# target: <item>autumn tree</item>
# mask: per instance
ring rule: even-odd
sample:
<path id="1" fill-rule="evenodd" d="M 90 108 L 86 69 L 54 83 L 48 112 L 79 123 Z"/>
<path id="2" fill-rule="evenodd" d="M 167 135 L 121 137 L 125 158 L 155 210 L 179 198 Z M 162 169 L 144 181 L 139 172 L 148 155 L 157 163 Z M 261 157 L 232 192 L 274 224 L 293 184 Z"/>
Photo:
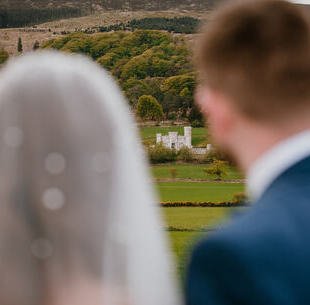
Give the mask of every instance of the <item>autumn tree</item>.
<path id="1" fill-rule="evenodd" d="M 160 105 L 163 98 L 163 94 L 160 88 L 161 88 L 162 83 L 164 78 L 156 77 L 150 78 L 152 77 L 148 77 L 142 80 L 133 78 L 128 79 L 121 83 L 126 95 L 132 106 L 136 106 L 137 103 L 140 96 L 145 95 L 151 95 L 157 99 L 160 103 Z"/>
<path id="2" fill-rule="evenodd" d="M 139 98 L 137 105 L 137 114 L 141 119 L 146 120 L 152 120 L 159 121 L 163 116 L 163 111 L 162 107 L 157 100 L 153 96 L 149 95 L 144 95 Z"/>
<path id="3" fill-rule="evenodd" d="M 191 72 L 166 78 L 162 84 L 161 89 L 164 94 L 163 107 L 165 112 L 178 111 L 182 111 L 182 117 L 190 117 L 190 121 L 201 120 L 202 118 L 199 111 L 196 113 L 197 107 L 195 106 L 193 97 L 196 86 L 196 74 Z"/>

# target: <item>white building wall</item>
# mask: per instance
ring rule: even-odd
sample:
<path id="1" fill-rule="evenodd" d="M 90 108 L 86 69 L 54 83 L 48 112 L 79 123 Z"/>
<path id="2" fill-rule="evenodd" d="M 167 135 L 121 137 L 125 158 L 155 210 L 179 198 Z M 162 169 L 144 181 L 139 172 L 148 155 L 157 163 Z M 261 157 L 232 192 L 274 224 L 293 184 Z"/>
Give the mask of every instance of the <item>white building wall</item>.
<path id="1" fill-rule="evenodd" d="M 156 142 L 157 144 L 161 143 L 166 147 L 172 149 L 180 150 L 182 147 L 186 147 L 192 149 L 193 153 L 198 154 L 204 154 L 208 151 L 212 149 L 212 147 L 210 143 L 206 148 L 193 148 L 192 145 L 192 127 L 184 127 L 184 136 L 178 135 L 178 132 L 169 132 L 168 135 L 164 136 L 162 134 L 158 133 L 156 136 Z"/>
<path id="2" fill-rule="evenodd" d="M 203 155 L 212 150 L 212 145 L 210 144 L 208 144 L 207 147 L 203 148 L 195 147 L 192 148 L 192 152 L 195 154 L 199 155 Z"/>
<path id="3" fill-rule="evenodd" d="M 189 148 L 192 148 L 192 127 L 184 127 L 184 134 L 185 142 L 185 146 Z"/>

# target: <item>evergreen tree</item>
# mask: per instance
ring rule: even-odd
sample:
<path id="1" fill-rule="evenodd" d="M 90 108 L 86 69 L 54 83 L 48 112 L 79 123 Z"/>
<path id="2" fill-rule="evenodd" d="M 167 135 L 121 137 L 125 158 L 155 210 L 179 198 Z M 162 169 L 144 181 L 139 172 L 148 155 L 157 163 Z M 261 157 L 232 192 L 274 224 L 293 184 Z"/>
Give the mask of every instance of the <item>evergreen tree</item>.
<path id="1" fill-rule="evenodd" d="M 33 45 L 33 50 L 35 51 L 40 48 L 40 44 L 39 41 L 36 40 L 34 44 Z"/>
<path id="2" fill-rule="evenodd" d="M 23 51 L 23 46 L 21 37 L 18 38 L 18 42 L 17 51 L 20 53 L 24 52 Z"/>

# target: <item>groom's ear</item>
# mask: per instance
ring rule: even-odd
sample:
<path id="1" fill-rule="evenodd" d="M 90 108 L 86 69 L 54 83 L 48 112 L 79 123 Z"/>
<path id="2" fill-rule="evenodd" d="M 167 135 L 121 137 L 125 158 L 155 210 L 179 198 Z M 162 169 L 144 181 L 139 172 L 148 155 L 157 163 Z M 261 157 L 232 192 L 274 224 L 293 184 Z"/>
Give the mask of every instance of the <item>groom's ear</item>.
<path id="1" fill-rule="evenodd" d="M 231 98 L 227 95 L 219 91 L 206 87 L 202 87 L 197 90 L 196 97 L 196 103 L 199 105 L 202 112 L 205 117 L 208 124 L 208 128 L 212 137 L 218 145 L 222 146 L 226 146 L 232 132 L 234 132 L 237 123 L 238 117 L 238 112 L 235 108 L 235 103 L 232 102 Z"/>
<path id="2" fill-rule="evenodd" d="M 233 104 L 230 98 L 225 94 L 219 91 L 212 89 L 208 87 L 200 87 L 197 91 L 195 96 L 196 102 L 199 106 L 203 114 L 207 118 L 209 125 L 216 126 L 224 130 L 231 127 L 232 120 L 234 112 L 235 112 Z"/>

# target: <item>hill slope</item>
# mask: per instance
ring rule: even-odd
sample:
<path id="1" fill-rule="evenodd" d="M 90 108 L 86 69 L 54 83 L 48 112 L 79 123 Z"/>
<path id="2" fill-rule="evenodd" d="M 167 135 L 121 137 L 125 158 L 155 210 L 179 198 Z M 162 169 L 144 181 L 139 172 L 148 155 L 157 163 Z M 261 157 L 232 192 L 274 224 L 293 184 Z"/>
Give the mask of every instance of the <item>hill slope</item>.
<path id="1" fill-rule="evenodd" d="M 67 7 L 76 7 L 86 11 L 105 9 L 127 9 L 134 10 L 138 9 L 149 10 L 158 10 L 179 8 L 194 9 L 207 9 L 221 0 L 163 0 L 151 1 L 147 2 L 143 0 L 74 0 L 5 0 L 0 0 L 0 7 L 5 7 L 9 9 L 43 8 L 57 8 L 66 6 Z"/>

